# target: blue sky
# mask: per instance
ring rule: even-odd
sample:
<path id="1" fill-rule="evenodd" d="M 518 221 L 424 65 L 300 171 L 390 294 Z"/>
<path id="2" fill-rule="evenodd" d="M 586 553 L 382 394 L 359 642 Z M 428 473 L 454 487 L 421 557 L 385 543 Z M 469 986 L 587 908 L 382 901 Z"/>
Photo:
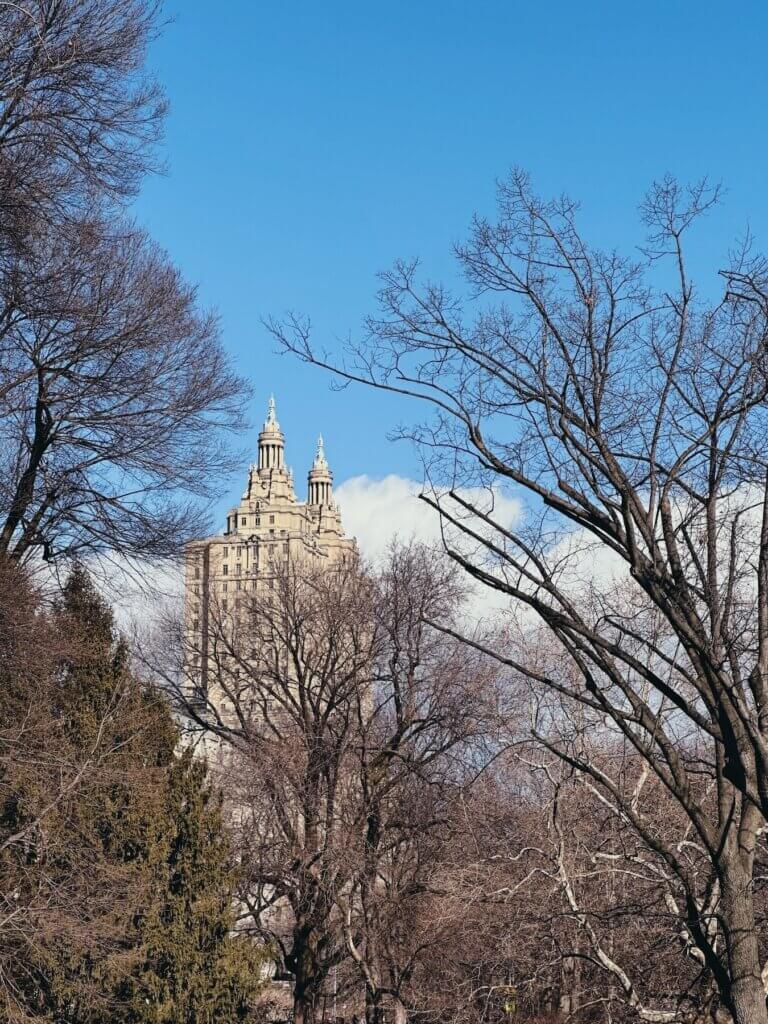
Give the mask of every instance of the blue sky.
<path id="1" fill-rule="evenodd" d="M 582 225 L 598 245 L 632 245 L 641 240 L 636 205 L 649 181 L 668 172 L 687 180 L 707 175 L 727 185 L 726 200 L 698 236 L 694 263 L 711 281 L 731 240 L 748 224 L 768 247 L 768 144 L 766 140 L 768 5 L 764 2 L 549 2 L 417 0 L 382 3 L 329 0 L 325 3 L 167 0 L 168 27 L 149 55 L 171 103 L 165 146 L 168 174 L 148 181 L 136 204 L 136 215 L 199 286 L 202 301 L 220 312 L 226 344 L 259 395 L 247 444 L 253 446 L 266 399 L 273 390 L 298 479 L 307 471 L 317 430 L 323 430 L 337 482 L 354 475 L 418 474 L 418 459 L 406 445 L 387 442 L 387 430 L 417 410 L 363 389 L 333 394 L 323 373 L 276 355 L 259 317 L 292 309 L 311 315 L 319 341 L 331 349 L 374 308 L 375 274 L 399 256 L 419 256 L 433 277 L 451 276 L 450 244 L 462 236 L 473 211 L 492 212 L 494 180 L 515 163 L 528 168 L 542 193 L 566 191 L 583 201 Z"/>

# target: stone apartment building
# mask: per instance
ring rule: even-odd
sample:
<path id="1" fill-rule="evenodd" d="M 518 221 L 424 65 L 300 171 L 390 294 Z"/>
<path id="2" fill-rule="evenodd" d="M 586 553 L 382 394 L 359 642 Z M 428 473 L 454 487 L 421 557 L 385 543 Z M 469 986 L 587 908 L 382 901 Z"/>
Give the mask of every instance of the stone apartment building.
<path id="1" fill-rule="evenodd" d="M 355 541 L 344 535 L 339 509 L 333 498 L 333 476 L 326 458 L 322 436 L 318 442 L 314 461 L 308 473 L 306 501 L 300 501 L 296 495 L 292 470 L 285 463 L 285 437 L 277 420 L 274 398 L 270 398 L 266 420 L 258 438 L 258 459 L 249 469 L 247 485 L 240 501 L 226 516 L 226 529 L 218 535 L 191 542 L 186 549 L 185 618 L 189 650 L 193 652 L 191 674 L 203 695 L 208 692 L 209 643 L 212 608 L 219 614 L 236 611 L 239 597 L 258 587 L 272 587 L 276 574 L 287 560 L 292 565 L 305 558 L 327 560 L 328 564 L 354 549 Z"/>

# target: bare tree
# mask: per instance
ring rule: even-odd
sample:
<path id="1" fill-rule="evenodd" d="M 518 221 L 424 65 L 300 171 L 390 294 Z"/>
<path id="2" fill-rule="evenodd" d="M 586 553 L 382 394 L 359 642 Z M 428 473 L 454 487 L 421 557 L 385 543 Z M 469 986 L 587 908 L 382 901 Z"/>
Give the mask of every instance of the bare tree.
<path id="1" fill-rule="evenodd" d="M 195 292 L 159 248 L 123 216 L 121 204 L 137 190 L 143 175 L 154 166 L 165 106 L 160 90 L 144 69 L 145 50 L 158 28 L 160 5 L 152 0 L 26 0 L 0 4 L 0 472 L 0 551 L 20 560 L 35 553 L 47 559 L 114 550 L 129 557 L 158 558 L 179 550 L 185 539 L 206 529 L 201 509 L 228 468 L 223 432 L 239 428 L 248 390 L 232 369 L 222 347 L 214 316 L 199 310 Z"/>
<path id="2" fill-rule="evenodd" d="M 355 736 L 354 710 L 358 696 L 369 688 L 377 634 L 371 630 L 373 587 L 354 559 L 331 568 L 309 559 L 298 564 L 274 564 L 275 576 L 244 581 L 251 589 L 212 595 L 208 626 L 207 693 L 198 689 L 194 665 L 201 654 L 181 627 L 176 648 L 191 675 L 186 684 L 171 670 L 168 679 L 189 718 L 205 731 L 219 766 L 237 830 L 243 874 L 244 925 L 277 950 L 279 976 L 292 979 L 295 1024 L 311 1024 L 319 1015 L 324 987 L 330 971 L 346 957 L 336 897 L 347 881 L 344 851 L 347 839 L 341 808 L 350 787 L 349 761 Z"/>
<path id="3" fill-rule="evenodd" d="M 518 744 L 490 768 L 456 806 L 451 838 L 434 873 L 435 897 L 426 912 L 445 937 L 418 980 L 423 1009 L 437 1019 L 503 1021 L 510 1007 L 525 1016 L 577 1020 L 701 1021 L 717 1014 L 717 987 L 685 925 L 683 887 L 585 776 L 529 741 Z M 606 741 L 591 724 L 590 752 L 594 763 L 618 776 L 634 795 L 639 814 L 689 862 L 688 877 L 698 895 L 711 890 L 711 866 L 690 836 L 690 826 L 676 803 L 634 754 Z M 760 917 L 764 914 L 764 885 L 757 894 Z"/>
<path id="4" fill-rule="evenodd" d="M 119 200 L 134 193 L 145 171 L 154 164 L 154 147 L 160 136 L 166 101 L 143 67 L 146 47 L 157 30 L 160 5 L 152 0 L 21 0 L 0 3 L 0 220 L 5 233 L 15 228 L 25 234 L 27 216 L 33 211 L 57 218 L 89 205 L 95 193 Z"/>
<path id="5" fill-rule="evenodd" d="M 0 550 L 20 559 L 36 551 L 47 557 L 116 550 L 128 556 L 164 556 L 178 550 L 185 539 L 205 528 L 199 498 L 207 499 L 230 464 L 222 442 L 225 431 L 238 428 L 247 387 L 232 369 L 222 347 L 214 318 L 197 310 L 195 291 L 144 233 L 129 224 L 116 225 L 97 218 L 71 222 L 65 234 L 40 222 L 35 238 L 0 279 L 0 345 L 5 356 L 0 404 Z"/>
<path id="6" fill-rule="evenodd" d="M 687 926 L 684 908 L 687 893 L 692 893 L 710 929 L 708 938 L 717 949 L 713 910 L 719 893 L 710 862 L 692 836 L 689 824 L 654 775 L 620 744 L 585 742 L 579 746 L 591 748 L 591 761 L 620 784 L 646 826 L 668 846 L 674 846 L 686 867 L 685 887 L 653 849 L 640 841 L 635 829 L 584 773 L 543 761 L 540 753 L 531 752 L 531 761 L 545 777 L 549 869 L 562 903 L 561 920 L 567 922 L 571 948 L 580 954 L 571 962 L 591 965 L 591 978 L 583 978 L 579 1001 L 587 1006 L 604 1005 L 607 1019 L 627 1011 L 641 1020 L 658 1023 L 718 1017 L 717 987 L 700 948 Z M 704 786 L 699 794 L 703 806 L 708 802 Z M 577 1012 L 580 1004 L 569 1001 L 569 1011 Z"/>
<path id="7" fill-rule="evenodd" d="M 521 768 L 515 757 L 501 756 L 453 803 L 448 840 L 433 867 L 431 898 L 423 912 L 425 925 L 441 938 L 428 952 L 415 979 L 419 992 L 421 1016 L 429 1020 L 461 1022 L 503 1022 L 514 1012 L 525 1019 L 577 1017 L 576 971 L 569 971 L 568 945 L 562 944 L 562 905 L 548 855 L 546 795 L 537 778 Z"/>
<path id="8" fill-rule="evenodd" d="M 448 838 L 452 804 L 487 758 L 491 741 L 489 703 L 495 669 L 488 659 L 482 659 L 428 626 L 428 621 L 457 622 L 465 600 L 454 567 L 428 549 L 413 544 L 393 546 L 376 582 L 376 630 L 380 639 L 375 684 L 357 697 L 358 737 L 351 760 L 357 784 L 341 810 L 350 823 L 349 887 L 338 896 L 344 912 L 346 943 L 365 987 L 368 1024 L 379 1024 L 387 1008 L 397 1022 L 405 1020 L 407 1011 L 423 1008 L 418 979 L 426 957 L 445 940 L 444 930 L 424 911 L 434 890 L 441 848 Z"/>
<path id="9" fill-rule="evenodd" d="M 524 173 L 516 172 L 499 186 L 498 222 L 477 218 L 457 256 L 469 287 L 464 295 L 437 285 L 418 286 L 415 264 L 400 263 L 383 278 L 380 315 L 369 320 L 369 336 L 336 371 L 349 378 L 429 403 L 435 418 L 411 434 L 432 456 L 430 471 L 445 493 L 424 496 L 441 516 L 450 553 L 474 579 L 503 593 L 552 631 L 570 671 L 542 674 L 508 647 L 495 652 L 505 663 L 600 716 L 622 735 L 676 800 L 712 866 L 720 888 L 715 907 L 703 907 L 690 889 L 678 848 L 650 829 L 611 774 L 537 730 L 542 742 L 591 780 L 663 861 L 685 891 L 686 926 L 715 981 L 724 1007 L 740 1024 L 765 1022 L 766 1010 L 753 890 L 756 845 L 768 813 L 766 686 L 768 682 L 768 472 L 766 432 L 768 292 L 765 261 L 742 248 L 725 274 L 725 293 L 711 303 L 696 289 L 686 267 L 683 242 L 691 226 L 716 200 L 718 192 L 702 184 L 686 192 L 670 179 L 653 186 L 641 209 L 651 237 L 641 258 L 590 248 L 576 226 L 577 205 L 565 197 L 546 203 L 534 194 Z M 468 475 L 512 486 L 527 497 L 527 515 L 511 529 L 455 488 Z M 619 598 L 607 587 L 584 596 L 585 563 L 609 555 L 627 577 Z M 307 360 L 331 366 L 310 344 L 307 324 L 297 319 L 271 326 L 285 347 Z M 699 802 L 701 778 L 711 787 L 712 803 Z"/>
<path id="10" fill-rule="evenodd" d="M 255 933 L 279 950 L 279 974 L 293 980 L 295 1022 L 316 1020 L 333 971 L 349 960 L 344 977 L 352 1002 L 365 1003 L 367 1019 L 378 1024 L 387 1008 L 400 1020 L 419 999 L 413 983 L 426 951 L 440 936 L 419 912 L 426 898 L 453 798 L 482 758 L 487 691 L 496 669 L 488 659 L 427 626 L 427 616 L 456 617 L 462 601 L 454 570 L 441 554 L 410 546 L 393 550 L 381 571 L 366 570 L 355 557 L 329 565 L 308 559 L 274 565 L 275 576 L 235 581 L 236 590 L 214 594 L 208 620 L 207 692 L 200 694 L 197 676 L 202 653 L 180 623 L 176 646 L 181 660 L 164 671 L 187 716 L 211 739 L 240 839 L 245 886 L 242 896 Z M 472 764 L 461 757 L 474 750 Z"/>

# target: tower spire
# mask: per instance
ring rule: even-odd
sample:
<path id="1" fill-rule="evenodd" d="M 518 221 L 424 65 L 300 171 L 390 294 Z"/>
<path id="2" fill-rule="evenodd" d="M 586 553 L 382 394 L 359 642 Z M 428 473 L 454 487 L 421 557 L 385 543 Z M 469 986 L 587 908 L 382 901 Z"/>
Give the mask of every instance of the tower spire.
<path id="1" fill-rule="evenodd" d="M 313 466 L 318 469 L 327 468 L 328 464 L 325 456 L 324 441 L 321 433 L 318 438 L 315 458 Z"/>
<path id="2" fill-rule="evenodd" d="M 277 428 L 279 431 L 279 424 L 276 417 L 276 405 L 274 395 L 271 393 L 268 403 L 268 407 L 267 418 L 264 425 L 265 429 L 272 428 Z"/>

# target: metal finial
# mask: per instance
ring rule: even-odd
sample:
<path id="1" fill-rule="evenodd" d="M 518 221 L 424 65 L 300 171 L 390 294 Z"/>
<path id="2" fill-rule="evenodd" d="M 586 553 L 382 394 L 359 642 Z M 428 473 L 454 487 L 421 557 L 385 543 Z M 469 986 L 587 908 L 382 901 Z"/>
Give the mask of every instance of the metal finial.
<path id="1" fill-rule="evenodd" d="M 319 467 L 323 467 L 327 465 L 322 434 L 320 434 L 318 438 L 315 461 L 315 465 Z"/>
<path id="2" fill-rule="evenodd" d="M 273 394 L 269 397 L 267 418 L 264 425 L 264 429 L 279 430 L 279 424 L 276 417 L 276 406 L 274 396 Z"/>

